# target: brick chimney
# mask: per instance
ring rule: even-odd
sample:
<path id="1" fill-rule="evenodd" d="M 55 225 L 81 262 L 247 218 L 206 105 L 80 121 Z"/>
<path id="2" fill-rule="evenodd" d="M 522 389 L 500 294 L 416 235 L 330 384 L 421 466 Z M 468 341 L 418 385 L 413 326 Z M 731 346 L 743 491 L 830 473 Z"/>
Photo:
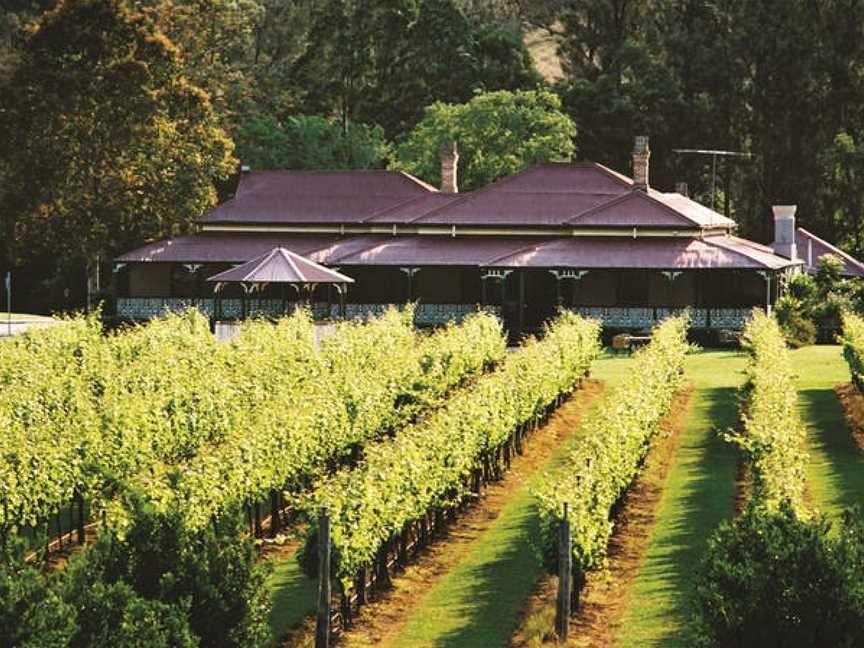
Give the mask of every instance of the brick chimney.
<path id="1" fill-rule="evenodd" d="M 675 192 L 685 197 L 689 197 L 689 190 L 687 182 L 677 182 L 675 185 Z"/>
<path id="2" fill-rule="evenodd" d="M 796 240 L 796 223 L 795 216 L 797 209 L 797 205 L 774 205 L 772 209 L 774 216 L 774 239 L 772 246 L 775 253 L 791 260 L 797 259 Z"/>
<path id="3" fill-rule="evenodd" d="M 647 191 L 649 186 L 649 160 L 650 156 L 649 139 L 647 136 L 636 136 L 632 156 L 632 164 L 633 188 L 642 191 Z"/>
<path id="4" fill-rule="evenodd" d="M 445 145 L 441 149 L 441 191 L 447 193 L 458 193 L 458 184 L 457 177 L 459 156 L 456 141 Z"/>

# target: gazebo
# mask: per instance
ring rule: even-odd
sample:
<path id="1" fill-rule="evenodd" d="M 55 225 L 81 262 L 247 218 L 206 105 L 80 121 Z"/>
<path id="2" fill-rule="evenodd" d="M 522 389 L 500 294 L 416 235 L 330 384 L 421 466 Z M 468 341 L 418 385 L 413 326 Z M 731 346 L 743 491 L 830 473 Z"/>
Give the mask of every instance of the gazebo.
<path id="1" fill-rule="evenodd" d="M 266 253 L 238 266 L 209 277 L 206 281 L 214 283 L 215 302 L 214 307 L 214 318 L 219 319 L 220 315 L 219 294 L 226 284 L 238 284 L 242 287 L 241 298 L 241 318 L 246 318 L 246 303 L 249 296 L 255 292 L 259 292 L 269 284 L 285 284 L 293 286 L 297 291 L 301 301 L 311 301 L 312 293 L 318 285 L 324 284 L 334 286 L 339 295 L 340 309 L 340 317 L 345 318 L 345 296 L 348 284 L 355 283 L 353 279 L 310 260 L 283 247 L 277 247 Z M 283 296 L 283 312 L 287 305 Z"/>

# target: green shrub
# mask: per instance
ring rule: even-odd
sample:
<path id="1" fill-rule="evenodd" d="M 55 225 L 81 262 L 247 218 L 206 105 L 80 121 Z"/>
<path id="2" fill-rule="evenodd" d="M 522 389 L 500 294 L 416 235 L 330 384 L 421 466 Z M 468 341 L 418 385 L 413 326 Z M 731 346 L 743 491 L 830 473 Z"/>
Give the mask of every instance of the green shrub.
<path id="1" fill-rule="evenodd" d="M 105 597 L 122 596 L 110 587 L 118 583 L 128 584 L 136 596 L 187 611 L 188 624 L 203 646 L 249 648 L 268 645 L 270 639 L 267 619 L 269 612 L 269 594 L 265 584 L 269 563 L 259 563 L 252 540 L 245 535 L 239 512 L 228 514 L 202 529 L 189 530 L 185 525 L 182 511 L 161 512 L 138 502 L 131 504 L 134 515 L 125 536 L 119 537 L 107 530 L 86 555 L 86 564 L 80 568 L 85 582 L 106 585 Z M 146 620 L 150 613 L 139 606 L 140 616 Z"/>
<path id="2" fill-rule="evenodd" d="M 787 648 L 860 646 L 864 640 L 864 527 L 860 514 L 848 514 L 839 539 L 829 536 L 829 524 L 822 519 L 802 520 L 786 505 L 773 512 L 752 505 L 742 517 L 723 525 L 709 542 L 708 550 L 701 565 L 695 602 L 697 613 L 697 637 L 700 645 L 733 648 L 752 646 L 773 646 Z"/>
<path id="3" fill-rule="evenodd" d="M 136 593 L 130 585 L 122 581 L 109 584 L 98 580 L 92 581 L 86 567 L 74 570 L 68 577 L 66 597 L 76 607 L 78 628 L 77 632 L 68 645 L 72 648 L 136 648 L 140 646 L 151 648 L 195 648 L 200 645 L 188 624 L 188 601 L 179 606 L 147 599 Z"/>
<path id="4" fill-rule="evenodd" d="M 0 648 L 51 648 L 67 645 L 76 628 L 73 609 L 58 595 L 53 581 L 46 579 L 38 569 L 24 561 L 24 542 L 12 542 L 0 552 Z"/>
<path id="5" fill-rule="evenodd" d="M 814 344 L 817 336 L 817 330 L 815 324 L 806 316 L 801 302 L 790 294 L 786 294 L 777 301 L 775 308 L 777 319 L 787 343 L 794 348 L 798 348 Z"/>

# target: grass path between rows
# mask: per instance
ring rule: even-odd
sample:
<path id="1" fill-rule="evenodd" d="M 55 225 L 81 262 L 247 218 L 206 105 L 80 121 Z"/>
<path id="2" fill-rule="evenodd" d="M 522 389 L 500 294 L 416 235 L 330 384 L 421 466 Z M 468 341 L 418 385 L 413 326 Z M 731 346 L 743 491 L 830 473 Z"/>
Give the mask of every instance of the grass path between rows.
<path id="1" fill-rule="evenodd" d="M 465 542 L 443 542 L 440 551 L 444 562 L 453 562 L 434 575 L 432 587 L 421 587 L 408 607 L 397 610 L 389 603 L 396 627 L 389 626 L 387 636 L 367 631 L 363 637 L 347 637 L 346 647 L 381 646 L 385 648 L 477 648 L 508 647 L 525 603 L 545 570 L 538 552 L 539 528 L 533 491 L 544 475 L 564 461 L 585 407 L 577 402 L 587 400 L 577 396 L 574 403 L 565 404 L 550 422 L 555 437 L 541 431 L 526 443 L 526 453 L 538 455 L 518 465 L 516 461 L 503 482 L 492 486 L 498 493 L 479 505 L 490 522 L 484 525 Z M 587 408 L 594 407 L 600 399 L 596 399 Z M 577 411 L 569 414 L 575 403 Z"/>
<path id="2" fill-rule="evenodd" d="M 551 451 L 546 446 L 561 430 L 553 428 L 551 436 L 537 432 L 526 442 L 526 454 L 514 460 L 513 468 L 505 477 L 505 481 L 490 485 L 492 490 L 504 492 L 484 497 L 483 503 L 473 514 L 494 519 L 498 513 L 498 502 L 506 499 L 510 504 L 502 507 L 501 516 L 490 524 L 488 518 L 479 522 L 465 521 L 464 528 L 451 532 L 449 539 L 431 547 L 432 559 L 426 561 L 438 564 L 413 566 L 395 580 L 408 591 L 404 598 L 411 598 L 412 580 L 422 581 L 433 576 L 436 570 L 450 568 L 445 563 L 461 561 L 463 555 L 478 551 L 496 565 L 504 563 L 508 578 L 507 583 L 495 584 L 488 595 L 497 600 L 502 592 L 505 599 L 513 599 L 509 611 L 509 631 L 494 627 L 492 634 L 501 637 L 501 644 L 487 644 L 482 625 L 479 631 L 483 639 L 477 639 L 472 632 L 462 641 L 447 645 L 507 645 L 518 610 L 536 580 L 538 571 L 542 569 L 538 557 L 533 555 L 533 540 L 537 535 L 536 518 L 533 514 L 533 501 L 528 491 L 537 480 L 526 482 L 535 472 L 536 455 L 541 456 Z M 278 640 L 303 624 L 315 612 L 317 583 L 306 576 L 299 567 L 296 559 L 297 545 L 293 543 L 275 554 L 274 568 L 269 578 L 272 607 L 270 621 L 271 635 Z M 554 416 L 551 424 L 561 429 L 561 421 L 581 416 L 586 403 L 592 401 L 602 388 L 596 382 L 591 387 L 583 389 Z M 346 637 L 348 645 L 379 645 L 378 629 L 373 627 Z M 388 599 L 396 598 L 392 592 L 380 603 L 384 610 L 373 612 L 387 618 L 391 611 L 395 614 L 390 626 L 399 624 L 401 630 L 402 610 L 395 610 Z M 489 538 L 479 549 L 472 543 L 478 528 L 495 527 L 483 537 Z M 567 443 L 563 443 L 551 461 L 562 461 Z M 507 484 L 514 480 L 519 484 L 512 502 Z M 435 555 L 446 553 L 461 553 L 442 560 Z M 374 603 L 364 607 L 367 615 L 378 606 Z M 409 640 L 394 645 L 425 645 Z M 467 583 L 477 583 L 477 575 L 468 577 Z M 459 576 L 455 582 L 461 586 L 463 576 Z M 507 545 L 518 540 L 518 548 Z M 531 560 L 522 562 L 527 555 Z M 576 426 L 566 426 L 569 431 Z"/>
<path id="3" fill-rule="evenodd" d="M 693 577 L 711 531 L 721 522 L 734 514 L 737 452 L 717 434 L 735 425 L 737 420 L 736 390 L 743 380 L 744 356 L 739 352 L 707 351 L 688 356 L 685 368 L 686 376 L 695 386 L 679 447 L 668 474 L 664 492 L 657 509 L 655 526 L 649 536 L 642 563 L 630 589 L 616 642 L 619 646 L 644 648 L 655 646 L 667 648 L 688 646 L 688 622 L 691 617 L 690 600 L 694 586 Z"/>
<path id="4" fill-rule="evenodd" d="M 286 636 L 290 630 L 301 625 L 305 619 L 315 612 L 317 595 L 317 581 L 308 578 L 301 569 L 297 560 L 299 542 L 292 542 L 274 557 L 273 570 L 268 579 L 268 588 L 271 592 L 271 600 L 272 606 L 269 619 L 271 634 L 276 641 Z"/>
<path id="5" fill-rule="evenodd" d="M 859 449 L 846 422 L 842 406 L 834 390 L 836 385 L 850 382 L 849 371 L 843 358 L 841 347 L 836 345 L 817 345 L 796 350 L 792 354 L 793 365 L 798 376 L 799 399 L 802 417 L 808 428 L 808 447 L 809 457 L 807 477 L 809 493 L 816 508 L 836 521 L 845 508 L 861 503 L 864 496 L 864 455 Z"/>

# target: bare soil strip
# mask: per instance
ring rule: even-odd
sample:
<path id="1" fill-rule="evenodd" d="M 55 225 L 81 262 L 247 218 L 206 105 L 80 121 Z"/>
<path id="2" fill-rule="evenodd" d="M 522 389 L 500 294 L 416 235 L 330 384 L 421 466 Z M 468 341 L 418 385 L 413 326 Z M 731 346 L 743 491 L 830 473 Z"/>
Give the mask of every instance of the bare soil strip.
<path id="1" fill-rule="evenodd" d="M 864 452 L 864 396 L 857 390 L 853 384 L 849 383 L 835 386 L 835 392 L 844 410 L 844 414 L 855 441 L 860 449 Z"/>
<path id="2" fill-rule="evenodd" d="M 677 396 L 669 414 L 661 424 L 661 431 L 648 454 L 644 467 L 625 496 L 609 546 L 609 569 L 590 573 L 581 595 L 580 605 L 571 623 L 571 646 L 607 648 L 614 644 L 621 618 L 627 607 L 629 588 L 639 570 L 670 468 L 676 453 L 694 388 L 691 384 Z M 529 648 L 553 641 L 552 629 L 558 577 L 544 578 L 528 606 L 522 626 L 513 638 L 513 647 Z"/>
<path id="3" fill-rule="evenodd" d="M 735 516 L 738 517 L 744 512 L 750 499 L 752 480 L 752 476 L 749 465 L 743 456 L 740 456 L 737 465 L 735 484 Z"/>
<path id="4" fill-rule="evenodd" d="M 588 380 L 551 417 L 547 424 L 534 432 L 527 440 L 523 454 L 515 456 L 510 469 L 500 481 L 489 484 L 483 493 L 449 528 L 446 535 L 432 545 L 399 575 L 394 577 L 392 589 L 361 608 L 354 620 L 353 627 L 339 638 L 339 645 L 356 648 L 382 645 L 397 636 L 422 596 L 470 552 L 472 543 L 491 527 L 501 511 L 532 474 L 544 467 L 564 446 L 567 440 L 572 436 L 589 405 L 603 390 L 603 384 L 595 380 Z M 308 623 L 306 628 L 283 645 L 295 648 L 309 645 L 315 628 Z"/>

